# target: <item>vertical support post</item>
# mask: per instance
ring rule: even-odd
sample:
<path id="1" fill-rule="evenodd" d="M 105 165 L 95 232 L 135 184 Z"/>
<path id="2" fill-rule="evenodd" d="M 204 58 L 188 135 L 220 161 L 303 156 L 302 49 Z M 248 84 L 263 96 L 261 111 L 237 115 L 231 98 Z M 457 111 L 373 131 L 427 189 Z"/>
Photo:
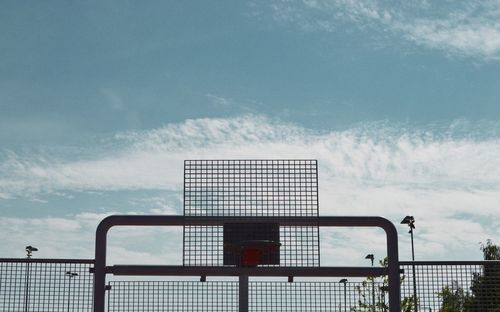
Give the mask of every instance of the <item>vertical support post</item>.
<path id="1" fill-rule="evenodd" d="M 239 276 L 239 312 L 248 312 L 249 304 L 249 277 L 247 276 Z"/>
<path id="2" fill-rule="evenodd" d="M 375 277 L 372 277 L 372 307 L 373 311 L 374 311 L 378 310 L 376 309 L 375 292 Z"/>
<path id="3" fill-rule="evenodd" d="M 111 295 L 110 293 L 112 288 L 110 284 L 111 283 L 108 283 L 105 288 L 105 289 L 107 292 L 107 311 L 109 312 L 110 310 L 110 301 Z"/>
<path id="4" fill-rule="evenodd" d="M 71 278 L 70 276 L 68 283 L 68 290 L 67 307 L 67 311 L 70 312 L 71 302 Z"/>
<path id="5" fill-rule="evenodd" d="M 412 256 L 412 260 L 413 262 L 412 267 L 413 287 L 413 295 L 414 311 L 417 312 L 418 310 L 417 300 L 416 277 L 414 261 L 415 261 L 414 247 L 413 234 L 413 227 L 410 227 L 411 240 Z"/>
<path id="6" fill-rule="evenodd" d="M 94 293 L 93 312 L 105 312 L 106 271 L 106 253 L 107 233 L 109 229 L 113 224 L 108 221 L 113 219 L 109 217 L 101 221 L 97 228 L 96 233 L 95 255 L 94 274 Z"/>
<path id="7" fill-rule="evenodd" d="M 347 296 L 346 283 L 344 283 L 344 312 L 347 312 L 347 304 L 348 306 L 347 300 Z"/>
<path id="8" fill-rule="evenodd" d="M 25 294 L 24 311 L 27 312 L 28 312 L 29 299 L 30 277 L 30 262 L 29 257 L 26 263 L 26 267 L 25 290 Z"/>
<path id="9" fill-rule="evenodd" d="M 390 221 L 386 221 L 384 227 L 383 227 L 386 232 L 387 236 L 387 244 L 388 266 L 388 274 L 389 296 L 389 312 L 399 312 L 401 309 L 400 305 L 401 301 L 400 294 L 400 284 L 399 261 L 398 248 L 397 235 L 397 231 Z"/>

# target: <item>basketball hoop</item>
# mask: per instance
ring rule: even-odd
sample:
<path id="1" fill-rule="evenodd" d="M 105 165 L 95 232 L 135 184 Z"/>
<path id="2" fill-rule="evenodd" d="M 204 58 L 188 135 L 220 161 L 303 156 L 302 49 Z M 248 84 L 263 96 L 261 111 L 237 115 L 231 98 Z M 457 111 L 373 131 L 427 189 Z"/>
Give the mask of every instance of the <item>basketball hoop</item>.
<path id="1" fill-rule="evenodd" d="M 275 241 L 269 240 L 249 240 L 245 241 L 240 241 L 240 252 L 241 266 L 248 267 L 254 267 L 258 265 L 263 264 L 263 258 L 267 255 L 271 253 L 279 251 L 279 247 L 281 246 L 281 243 Z"/>
<path id="2" fill-rule="evenodd" d="M 272 222 L 251 222 L 249 223 L 225 223 L 223 227 L 224 253 L 224 265 L 230 265 L 248 267 L 254 267 L 258 265 L 280 265 L 280 254 L 279 249 L 280 245 L 279 224 Z"/>

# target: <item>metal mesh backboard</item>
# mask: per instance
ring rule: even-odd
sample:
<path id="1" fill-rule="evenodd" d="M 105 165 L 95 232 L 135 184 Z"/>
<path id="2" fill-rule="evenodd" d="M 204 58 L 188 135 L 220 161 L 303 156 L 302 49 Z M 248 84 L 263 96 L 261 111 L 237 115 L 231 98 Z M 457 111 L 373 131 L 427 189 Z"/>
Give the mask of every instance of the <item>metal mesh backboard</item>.
<path id="1" fill-rule="evenodd" d="M 259 217 L 319 217 L 317 160 L 186 160 L 184 164 L 184 216 L 206 216 L 223 218 L 243 216 L 255 218 L 254 224 L 259 224 Z M 270 232 L 270 237 L 279 237 L 281 245 L 278 256 L 273 256 L 280 261 L 267 263 L 274 266 L 319 266 L 319 230 L 317 226 L 279 226 L 279 235 Z M 186 225 L 184 229 L 184 266 L 219 266 L 236 262 L 224 258 L 224 226 L 208 226 Z"/>

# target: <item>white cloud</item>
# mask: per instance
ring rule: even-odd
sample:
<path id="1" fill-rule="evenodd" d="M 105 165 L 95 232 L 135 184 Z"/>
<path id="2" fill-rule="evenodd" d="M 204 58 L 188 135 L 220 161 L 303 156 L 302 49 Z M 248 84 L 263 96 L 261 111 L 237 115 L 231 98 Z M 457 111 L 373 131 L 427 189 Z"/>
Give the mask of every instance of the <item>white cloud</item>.
<path id="1" fill-rule="evenodd" d="M 294 24 L 305 30 L 313 31 L 317 30 L 334 31 L 345 28 L 340 26 L 346 22 L 355 23 L 359 28 L 374 30 L 383 36 L 390 34 L 404 38 L 417 44 L 444 51 L 448 54 L 476 57 L 486 59 L 498 59 L 500 55 L 500 3 L 496 0 L 456 2 L 442 2 L 430 3 L 426 1 L 399 2 L 375 0 L 319 0 L 311 1 L 276 1 L 271 5 L 276 19 L 281 22 Z"/>
<path id="2" fill-rule="evenodd" d="M 432 129 L 406 129 L 400 126 L 377 124 L 340 131 L 319 133 L 293 125 L 257 116 L 249 116 L 227 119 L 206 119 L 190 120 L 149 131 L 124 133 L 116 136 L 112 149 L 94 158 L 62 160 L 43 155 L 21 156 L 11 153 L 0 166 L 0 193 L 6 198 L 29 196 L 44 199 L 44 194 L 65 191 L 172 190 L 181 194 L 183 160 L 202 158 L 314 158 L 319 160 L 320 207 L 322 215 L 382 215 L 397 223 L 407 214 L 414 215 L 417 221 L 416 240 L 418 245 L 427 247 L 417 249 L 418 259 L 455 258 L 480 258 L 477 242 L 498 236 L 500 204 L 500 141 L 497 135 L 483 134 L 479 127 L 467 136 L 462 135 L 456 124 L 451 125 L 447 134 L 433 134 Z M 52 250 L 57 253 L 57 245 L 81 240 L 81 232 L 86 243 L 69 248 L 77 248 L 71 254 L 89 254 L 92 250 L 93 234 L 99 218 L 89 213 L 41 220 L 2 218 L 2 237 L 10 237 L 4 248 L 12 250 L 14 242 L 51 241 Z M 357 258 L 360 251 L 379 246 L 378 254 L 384 252 L 383 237 L 373 241 L 373 233 L 359 232 L 347 241 L 346 236 L 332 237 L 332 250 L 325 253 L 335 254 L 336 247 Z M 137 199 L 137 207 L 145 207 L 140 213 L 174 213 L 180 210 L 164 199 L 153 197 L 145 202 Z M 398 225 L 401 232 L 401 254 L 403 259 L 409 259 L 406 229 Z M 150 253 L 155 260 L 155 252 L 142 250 Z M 141 246 L 139 239 L 135 246 Z"/>
<path id="3" fill-rule="evenodd" d="M 40 248 L 35 257 L 44 258 L 65 257 L 72 258 L 76 257 L 89 258 L 93 257 L 92 247 L 93 243 L 93 234 L 98 223 L 96 217 L 87 214 L 68 217 L 21 218 L 5 217 L 0 217 L 0 234 L 3 238 L 2 245 L 0 249 L 0 256 L 5 257 L 21 257 L 25 256 L 24 247 L 27 245 L 32 245 Z"/>
<path id="4" fill-rule="evenodd" d="M 0 235 L 3 239 L 0 257 L 25 257 L 24 246 L 29 245 L 37 246 L 39 250 L 35 256 L 39 258 L 94 258 L 94 247 L 95 231 L 100 221 L 109 215 L 118 213 L 110 211 L 106 213 L 82 213 L 60 217 L 24 218 L 0 217 Z M 173 228 L 151 227 L 117 227 L 111 229 L 108 235 L 108 263 L 117 263 L 180 264 L 182 260 L 182 231 L 180 227 Z M 156 211 L 149 211 L 151 215 Z"/>
<path id="5" fill-rule="evenodd" d="M 229 98 L 227 98 L 211 94 L 212 93 L 207 93 L 205 96 L 215 105 L 213 106 L 224 108 L 230 108 L 230 107 L 235 105 L 236 103 L 233 99 Z"/>

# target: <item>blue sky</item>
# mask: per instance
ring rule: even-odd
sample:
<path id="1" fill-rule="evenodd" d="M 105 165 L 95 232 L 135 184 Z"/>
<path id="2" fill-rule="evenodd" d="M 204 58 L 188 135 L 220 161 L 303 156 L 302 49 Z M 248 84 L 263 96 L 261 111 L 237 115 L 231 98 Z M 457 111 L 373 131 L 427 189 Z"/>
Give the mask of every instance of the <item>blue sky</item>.
<path id="1" fill-rule="evenodd" d="M 1 256 L 23 256 L 24 245 L 31 244 L 40 248 L 39 257 L 93 257 L 93 232 L 99 220 L 109 213 L 182 213 L 182 160 L 201 158 L 318 158 L 320 167 L 320 209 L 323 215 L 383 215 L 396 222 L 409 213 L 417 218 L 416 251 L 419 259 L 480 259 L 479 243 L 489 238 L 500 243 L 500 3 L 496 1 L 432 1 L 322 0 L 298 1 L 219 1 L 215 2 L 131 1 L 75 1 L 71 2 L 7 1 L 1 4 L 0 17 L 0 207 Z M 114 230 L 110 256 L 113 261 L 179 261 L 179 240 L 165 241 L 163 247 L 153 250 L 148 243 L 154 237 L 161 239 L 169 230 Z M 362 261 L 366 253 L 384 254 L 383 237 L 372 232 L 352 230 L 323 235 L 325 261 Z M 399 226 L 401 259 L 409 259 L 407 229 Z"/>

